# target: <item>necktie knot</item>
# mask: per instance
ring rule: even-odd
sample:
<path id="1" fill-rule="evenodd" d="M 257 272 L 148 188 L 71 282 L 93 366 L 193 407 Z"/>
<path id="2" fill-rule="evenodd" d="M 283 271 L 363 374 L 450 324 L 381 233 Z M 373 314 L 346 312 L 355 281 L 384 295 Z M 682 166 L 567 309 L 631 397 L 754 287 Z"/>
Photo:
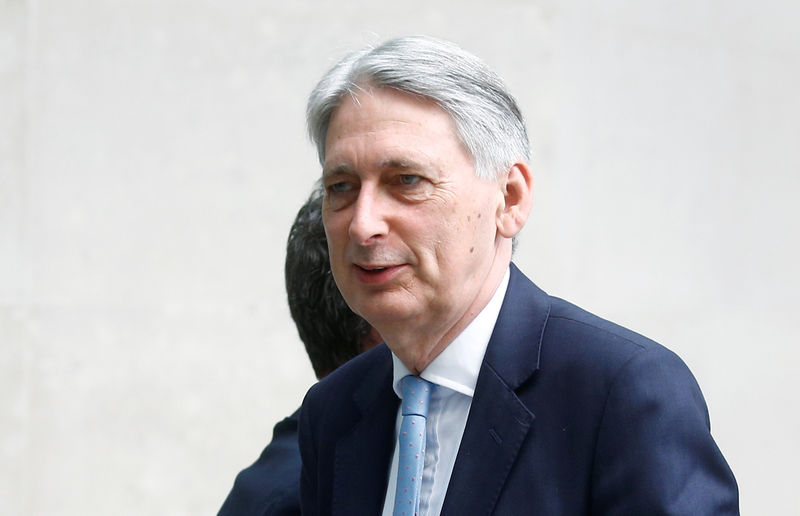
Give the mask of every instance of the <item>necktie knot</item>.
<path id="1" fill-rule="evenodd" d="M 430 396 L 433 384 L 417 376 L 409 375 L 401 379 L 400 383 L 402 398 L 402 416 L 413 415 L 427 417 Z"/>

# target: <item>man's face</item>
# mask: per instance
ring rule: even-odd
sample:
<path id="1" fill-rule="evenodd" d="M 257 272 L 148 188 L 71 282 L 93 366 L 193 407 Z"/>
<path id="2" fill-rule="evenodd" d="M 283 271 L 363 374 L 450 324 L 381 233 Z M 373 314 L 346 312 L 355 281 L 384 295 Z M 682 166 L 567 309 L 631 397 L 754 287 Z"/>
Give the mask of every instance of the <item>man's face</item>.
<path id="1" fill-rule="evenodd" d="M 421 100 L 387 88 L 358 93 L 357 101 L 348 96 L 332 117 L 327 134 L 323 177 L 326 193 L 323 205 L 323 216 L 334 277 L 348 304 L 381 332 L 403 324 L 441 334 L 466 317 L 475 317 L 473 303 L 482 291 L 497 252 L 498 242 L 496 219 L 503 197 L 498 182 L 476 179 L 471 157 L 457 138 L 454 124 L 448 115 L 431 101 Z"/>

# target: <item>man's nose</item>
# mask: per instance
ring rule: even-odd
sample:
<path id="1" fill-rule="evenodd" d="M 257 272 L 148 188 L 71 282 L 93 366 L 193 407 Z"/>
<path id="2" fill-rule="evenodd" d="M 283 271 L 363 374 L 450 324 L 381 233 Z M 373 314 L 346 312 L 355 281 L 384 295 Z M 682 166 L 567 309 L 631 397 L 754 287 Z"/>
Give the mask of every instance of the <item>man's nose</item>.
<path id="1" fill-rule="evenodd" d="M 369 245 L 375 242 L 387 234 L 388 228 L 385 217 L 386 203 L 375 189 L 362 187 L 354 206 L 353 216 L 350 223 L 349 232 L 351 239 L 359 245 Z"/>

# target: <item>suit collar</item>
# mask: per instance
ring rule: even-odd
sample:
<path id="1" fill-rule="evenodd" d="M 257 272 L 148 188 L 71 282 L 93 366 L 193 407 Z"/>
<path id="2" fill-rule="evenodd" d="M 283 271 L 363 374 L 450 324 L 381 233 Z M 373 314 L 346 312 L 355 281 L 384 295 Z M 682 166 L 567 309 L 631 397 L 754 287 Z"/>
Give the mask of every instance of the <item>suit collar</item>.
<path id="1" fill-rule="evenodd" d="M 396 397 L 392 388 L 392 369 L 391 352 L 386 344 L 382 343 L 374 349 L 366 353 L 373 353 L 372 361 L 373 366 L 369 367 L 353 393 L 353 401 L 362 415 L 371 415 L 374 405 L 385 402 Z"/>
<path id="2" fill-rule="evenodd" d="M 535 285 L 512 263 L 510 267 L 510 276 L 508 289 L 483 362 L 489 365 L 508 386 L 511 390 L 515 390 L 538 370 L 542 338 L 550 310 L 549 296 Z"/>
<path id="3" fill-rule="evenodd" d="M 475 393 L 442 511 L 442 515 L 488 515 L 493 511 L 508 475 L 535 417 L 516 395 L 515 390 L 535 375 L 538 370 L 542 336 L 549 313 L 550 305 L 548 296 L 531 282 L 512 264 L 508 290 L 481 369 Z"/>

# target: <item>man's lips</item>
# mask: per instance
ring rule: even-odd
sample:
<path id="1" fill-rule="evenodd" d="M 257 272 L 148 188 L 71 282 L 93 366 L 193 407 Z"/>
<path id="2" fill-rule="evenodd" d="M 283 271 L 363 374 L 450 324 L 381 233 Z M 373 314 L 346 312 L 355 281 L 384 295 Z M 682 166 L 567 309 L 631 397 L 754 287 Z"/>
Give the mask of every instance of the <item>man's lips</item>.
<path id="1" fill-rule="evenodd" d="M 389 281 L 395 277 L 402 270 L 403 265 L 380 265 L 352 264 L 356 277 L 361 283 L 373 285 L 381 284 Z"/>
<path id="2" fill-rule="evenodd" d="M 371 272 L 378 272 L 393 267 L 390 265 L 382 266 L 378 266 L 358 265 L 356 263 L 356 267 L 358 267 L 366 271 Z"/>

